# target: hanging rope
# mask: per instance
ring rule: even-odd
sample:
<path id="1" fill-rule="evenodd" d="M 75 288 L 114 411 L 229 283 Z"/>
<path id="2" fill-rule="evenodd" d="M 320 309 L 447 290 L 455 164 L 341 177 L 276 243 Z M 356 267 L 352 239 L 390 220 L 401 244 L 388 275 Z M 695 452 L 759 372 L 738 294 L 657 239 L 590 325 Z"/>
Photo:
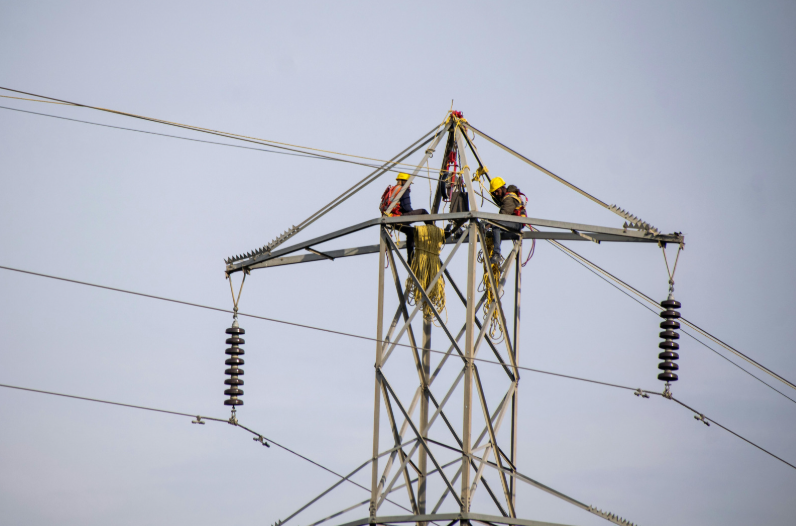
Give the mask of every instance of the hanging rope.
<path id="1" fill-rule="evenodd" d="M 392 239 L 396 246 L 400 246 L 400 232 L 395 225 L 386 225 L 385 230 L 390 238 Z M 389 257 L 385 257 L 386 264 L 385 265 L 385 269 L 389 268 L 390 264 Z M 385 255 L 390 251 L 388 246 L 385 250 Z"/>
<path id="2" fill-rule="evenodd" d="M 430 175 L 430 170 L 429 161 L 428 158 L 426 162 L 427 174 L 427 178 L 429 186 L 429 210 L 432 210 L 433 191 L 432 186 L 432 179 Z"/>
<path id="3" fill-rule="evenodd" d="M 532 239 L 531 247 L 529 251 L 528 255 L 524 263 L 522 263 L 522 267 L 525 267 L 533 256 L 535 252 L 536 240 L 537 239 Z"/>
<path id="4" fill-rule="evenodd" d="M 483 308 L 485 323 L 489 323 L 489 335 L 492 340 L 497 343 L 502 341 L 503 335 L 500 324 L 499 312 L 496 307 L 490 319 L 486 319 L 492 305 L 498 298 L 495 291 L 491 287 L 488 272 L 492 273 L 495 283 L 500 283 L 500 263 L 490 263 L 494 252 L 494 242 L 491 235 L 486 235 L 484 239 L 488 251 L 488 255 L 484 255 L 483 250 L 479 251 L 478 258 L 478 262 L 482 263 L 484 267 L 484 274 L 477 291 L 487 293 L 487 298 Z"/>
<path id="5" fill-rule="evenodd" d="M 480 192 L 475 192 L 480 194 L 482 198 L 481 206 L 483 207 L 485 199 L 484 192 L 489 193 L 488 188 L 484 183 L 481 176 L 485 176 L 488 180 L 489 178 L 488 173 L 489 169 L 485 166 L 479 166 L 474 175 L 473 176 L 473 181 L 478 183 L 480 187 Z"/>
<path id="6" fill-rule="evenodd" d="M 441 248 L 445 240 L 444 230 L 432 225 L 415 226 L 415 242 L 414 255 L 411 268 L 424 290 L 428 290 L 433 278 L 439 271 L 441 266 L 440 257 Z M 444 287 L 445 283 L 441 275 L 437 282 L 428 294 L 429 299 L 436 310 L 441 313 L 445 308 L 446 304 Z M 415 305 L 423 302 L 422 293 L 416 286 L 410 276 L 406 281 L 407 301 L 410 305 Z M 431 305 L 423 304 L 423 314 L 425 319 L 432 319 L 433 313 Z"/>

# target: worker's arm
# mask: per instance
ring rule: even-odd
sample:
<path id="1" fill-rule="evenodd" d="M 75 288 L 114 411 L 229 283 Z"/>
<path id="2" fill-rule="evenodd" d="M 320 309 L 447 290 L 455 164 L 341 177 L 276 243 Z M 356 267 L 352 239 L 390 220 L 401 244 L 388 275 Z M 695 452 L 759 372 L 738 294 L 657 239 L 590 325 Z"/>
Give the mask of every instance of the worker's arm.
<path id="1" fill-rule="evenodd" d="M 411 203 L 410 192 L 411 188 L 407 188 L 403 195 L 401 196 L 400 203 L 401 211 L 402 213 L 411 212 L 413 209 Z"/>

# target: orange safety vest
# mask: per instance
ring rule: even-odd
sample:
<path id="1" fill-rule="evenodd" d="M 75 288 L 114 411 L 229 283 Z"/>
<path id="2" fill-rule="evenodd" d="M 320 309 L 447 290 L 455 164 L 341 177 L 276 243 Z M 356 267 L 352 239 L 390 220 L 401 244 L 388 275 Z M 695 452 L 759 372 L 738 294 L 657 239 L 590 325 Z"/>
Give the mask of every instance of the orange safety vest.
<path id="1" fill-rule="evenodd" d="M 395 196 L 400 192 L 402 186 L 398 185 L 393 186 L 388 186 L 381 198 L 381 202 L 379 208 L 383 215 L 386 212 Z M 401 216 L 402 214 L 399 201 L 392 210 L 389 215 L 390 217 Z"/>

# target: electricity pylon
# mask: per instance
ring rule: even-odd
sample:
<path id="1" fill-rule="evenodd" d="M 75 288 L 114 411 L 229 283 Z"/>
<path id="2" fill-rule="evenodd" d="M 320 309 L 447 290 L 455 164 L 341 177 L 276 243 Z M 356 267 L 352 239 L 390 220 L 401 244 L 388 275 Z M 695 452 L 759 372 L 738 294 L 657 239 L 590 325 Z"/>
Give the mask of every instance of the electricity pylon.
<path id="1" fill-rule="evenodd" d="M 664 234 L 626 211 L 598 200 L 473 127 L 457 112 L 451 112 L 446 121 L 309 219 L 258 250 L 226 260 L 226 275 L 236 272 L 378 253 L 373 437 L 371 458 L 347 476 L 346 480 L 371 465 L 371 498 L 344 511 L 368 504 L 369 514 L 344 526 L 371 524 L 415 523 L 422 525 L 436 521 L 496 524 L 539 525 L 546 524 L 516 517 L 516 488 L 521 481 L 617 524 L 629 526 L 630 522 L 569 497 L 517 471 L 521 333 L 522 241 L 540 239 L 595 242 L 684 243 L 682 234 Z M 478 206 L 479 192 L 474 183 L 490 177 L 467 133 L 468 129 L 626 219 L 622 229 L 484 212 Z M 390 217 L 385 215 L 281 249 L 275 248 L 427 144 L 423 160 L 414 166 L 405 190 L 446 138 L 433 207 L 428 215 Z M 449 248 L 436 275 L 425 288 L 399 250 L 403 246 L 390 235 L 397 228 L 419 222 L 447 222 L 445 245 Z M 450 304 L 451 291 L 463 308 L 464 316 L 454 322 L 432 304 L 428 296 L 438 279 L 446 279 Z M 378 244 L 323 251 L 318 245 L 370 228 L 378 230 Z M 504 238 L 511 240 L 511 251 L 494 272 L 490 264 L 489 229 L 505 229 Z M 410 514 L 394 516 L 379 514 L 385 502 L 405 492 Z M 481 350 L 504 371 L 499 378 L 482 376 L 478 366 Z M 385 297 L 390 289 L 394 289 L 398 305 L 392 318 L 385 317 Z M 432 327 L 447 350 L 432 364 Z M 467 273 L 454 279 L 451 263 L 464 252 Z M 411 349 L 411 361 L 393 356 L 398 345 Z M 413 304 L 403 282 L 421 293 L 422 300 Z M 286 519 L 284 523 L 339 485 L 341 481 Z M 517 234 L 507 225 L 527 225 L 529 229 Z M 440 213 L 443 202 L 450 201 L 450 212 Z M 400 199 L 403 189 L 393 200 L 387 215 Z M 471 173 L 468 155 L 479 168 Z M 473 500 L 482 488 L 487 498 Z M 414 329 L 418 324 L 422 327 L 419 342 Z"/>

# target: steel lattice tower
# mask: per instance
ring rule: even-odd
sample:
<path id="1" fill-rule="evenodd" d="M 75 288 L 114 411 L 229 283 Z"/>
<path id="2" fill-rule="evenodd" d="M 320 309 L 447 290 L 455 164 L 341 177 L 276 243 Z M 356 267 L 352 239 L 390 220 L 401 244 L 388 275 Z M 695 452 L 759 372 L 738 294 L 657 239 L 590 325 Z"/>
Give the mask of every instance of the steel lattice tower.
<path id="1" fill-rule="evenodd" d="M 457 522 L 532 526 L 546 524 L 516 517 L 516 484 L 523 482 L 615 523 L 625 525 L 631 523 L 565 495 L 517 471 L 521 343 L 522 241 L 540 239 L 601 242 L 684 243 L 682 234 L 661 234 L 658 230 L 614 205 L 610 206 L 579 189 L 473 127 L 457 112 L 451 112 L 447 120 L 303 223 L 288 229 L 282 236 L 256 251 L 226 259 L 226 275 L 263 268 L 378 253 L 373 436 L 372 457 L 345 478 L 371 466 L 371 493 L 368 516 L 345 525 L 445 522 L 450 526 Z M 468 129 L 626 219 L 622 229 L 480 212 L 473 178 L 488 177 L 478 152 L 467 135 Z M 276 248 L 412 154 L 428 146 L 409 179 L 410 184 L 444 139 L 444 154 L 431 213 L 427 215 L 376 218 L 281 249 Z M 428 290 L 424 289 L 389 233 L 392 228 L 420 221 L 449 222 L 445 244 L 449 248 Z M 502 228 L 497 221 L 530 226 L 512 240 L 512 250 L 501 264 L 498 279 L 479 262 L 479 251 L 487 258 L 487 228 Z M 439 277 L 446 279 L 448 300 L 462 303 L 464 319 L 450 320 L 431 305 L 432 317 L 423 317 L 423 303 L 431 304 L 427 296 Z M 378 244 L 333 250 L 319 250 L 316 246 L 369 228 L 378 230 Z M 449 157 L 456 152 L 461 201 L 457 205 L 458 211 L 439 213 L 445 185 L 450 183 Z M 379 515 L 387 498 L 405 493 L 412 514 L 397 516 Z M 477 359 L 482 351 L 501 364 L 502 380 L 482 378 Z M 437 326 L 435 342 L 448 348 L 432 368 L 432 327 Z M 394 359 L 393 351 L 401 344 L 411 347 L 411 364 Z M 410 306 L 404 278 L 421 292 L 423 301 Z M 488 494 L 489 509 L 473 509 L 473 497 L 479 490 Z M 450 264 L 464 253 L 466 274 L 455 278 Z M 391 295 L 393 288 L 399 305 L 390 319 L 385 311 L 385 297 Z M 502 335 L 500 342 L 490 337 L 492 319 Z M 471 173 L 467 156 L 480 169 Z M 341 481 L 309 503 L 311 504 L 339 485 Z M 489 302 L 486 290 L 496 291 Z M 414 330 L 421 325 L 419 339 Z M 396 204 L 403 190 L 392 200 Z"/>

